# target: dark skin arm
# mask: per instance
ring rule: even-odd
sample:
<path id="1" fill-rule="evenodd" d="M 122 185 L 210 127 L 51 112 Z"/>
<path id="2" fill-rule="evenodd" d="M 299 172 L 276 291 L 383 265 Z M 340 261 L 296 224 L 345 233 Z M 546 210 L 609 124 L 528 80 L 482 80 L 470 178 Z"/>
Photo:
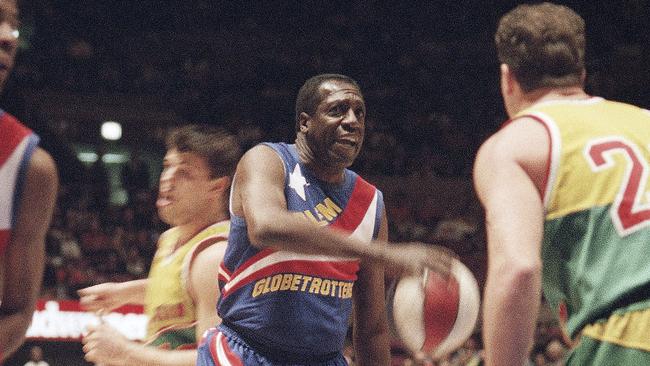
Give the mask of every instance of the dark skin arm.
<path id="1" fill-rule="evenodd" d="M 323 228 L 317 228 L 311 223 L 288 211 L 284 191 L 284 169 L 280 157 L 269 147 L 260 145 L 247 152 L 238 165 L 234 188 L 233 207 L 235 214 L 246 217 L 249 237 L 253 245 L 260 248 L 270 246 L 278 249 L 310 254 L 325 254 L 334 256 L 353 257 L 371 257 L 372 253 L 367 243 L 350 239 L 344 234 Z"/>
<path id="2" fill-rule="evenodd" d="M 40 291 L 44 265 L 44 245 L 46 233 L 50 223 L 58 189 L 58 180 L 56 167 L 50 156 L 39 148 L 34 151 L 26 174 L 22 197 L 19 206 L 17 221 L 3 259 L 2 300 L 0 307 L 0 353 L 4 359 L 17 349 L 22 343 L 31 320 L 37 298 Z"/>
<path id="3" fill-rule="evenodd" d="M 241 160 L 237 169 L 233 194 L 233 210 L 235 214 L 246 218 L 249 237 L 253 245 L 259 248 L 268 247 L 307 254 L 318 254 L 342 257 L 358 258 L 363 262 L 376 262 L 382 265 L 389 265 L 393 268 L 402 268 L 403 272 L 420 273 L 425 265 L 443 272 L 448 271 L 452 257 L 448 251 L 443 248 L 430 245 L 414 244 L 387 245 L 384 239 L 370 244 L 350 237 L 343 233 L 323 227 L 318 227 L 303 218 L 288 211 L 284 191 L 284 167 L 280 158 L 269 146 L 259 145 L 248 151 Z"/>
<path id="4" fill-rule="evenodd" d="M 233 210 L 236 215 L 245 217 L 248 227 L 248 233 L 252 244 L 260 248 L 269 247 L 307 254 L 315 254 L 359 258 L 360 268 L 353 295 L 355 314 L 354 339 L 359 365 L 390 365 L 389 338 L 384 299 L 384 268 L 402 268 L 409 272 L 420 272 L 425 264 L 442 271 L 448 270 L 452 258 L 447 251 L 430 245 L 413 244 L 403 245 L 387 245 L 387 221 L 384 213 L 382 218 L 378 240 L 369 243 L 354 239 L 340 232 L 317 226 L 297 215 L 288 211 L 284 190 L 284 168 L 280 157 L 269 147 L 261 145 L 252 149 L 244 155 L 238 166 L 233 193 Z"/>

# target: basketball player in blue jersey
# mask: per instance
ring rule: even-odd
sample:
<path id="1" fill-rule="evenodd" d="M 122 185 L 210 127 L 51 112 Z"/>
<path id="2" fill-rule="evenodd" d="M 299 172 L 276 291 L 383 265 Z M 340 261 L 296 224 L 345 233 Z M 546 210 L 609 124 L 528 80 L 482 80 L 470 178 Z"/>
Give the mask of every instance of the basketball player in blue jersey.
<path id="1" fill-rule="evenodd" d="M 0 363 L 19 347 L 23 341 L 28 326 L 31 320 L 37 297 L 40 291 L 44 262 L 44 244 L 46 232 L 50 222 L 58 188 L 58 180 L 55 164 L 46 152 L 37 147 L 38 137 L 12 116 L 0 109 L 0 263 L 0 336 Z M 15 0 L 1 0 L 0 5 L 0 90 L 2 89 L 13 65 L 18 45 L 18 9 Z"/>
<path id="2" fill-rule="evenodd" d="M 566 360 L 568 365 L 650 365 L 650 268 L 648 261 L 650 238 L 650 207 L 648 203 L 648 163 L 650 159 L 650 111 L 634 106 L 587 95 L 583 88 L 585 76 L 585 22 L 578 14 L 565 6 L 543 3 L 532 5 L 520 5 L 501 18 L 495 37 L 501 72 L 501 90 L 506 110 L 511 119 L 480 148 L 475 164 L 474 177 L 477 192 L 485 208 L 488 238 L 488 269 L 484 300 L 483 328 L 486 364 L 492 366 L 525 364 L 532 346 L 542 289 L 546 299 L 559 318 L 574 347 Z"/>
<path id="3" fill-rule="evenodd" d="M 208 332 L 199 349 L 198 365 L 324 365 L 336 366 L 347 364 L 342 353 L 350 316 L 353 316 L 353 336 L 357 365 L 390 365 L 389 339 L 384 298 L 384 265 L 420 271 L 424 263 L 442 270 L 449 269 L 450 257 L 446 252 L 429 246 L 407 245 L 387 245 L 387 224 L 382 193 L 348 168 L 360 152 L 364 136 L 366 108 L 361 90 L 354 80 L 344 75 L 326 74 L 310 78 L 299 91 L 296 104 L 296 144 L 264 143 L 249 150 L 239 163 L 231 192 L 231 228 L 228 247 L 218 275 L 221 295 L 217 308 L 223 324 Z"/>

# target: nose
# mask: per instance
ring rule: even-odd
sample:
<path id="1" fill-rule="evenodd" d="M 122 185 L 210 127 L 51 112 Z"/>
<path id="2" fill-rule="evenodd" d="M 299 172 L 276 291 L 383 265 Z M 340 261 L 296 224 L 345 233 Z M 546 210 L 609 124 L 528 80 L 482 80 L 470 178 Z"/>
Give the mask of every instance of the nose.
<path id="1" fill-rule="evenodd" d="M 342 124 L 348 128 L 358 128 L 360 123 L 359 119 L 352 108 L 349 108 L 347 112 L 344 119 L 342 120 Z"/>
<path id="2" fill-rule="evenodd" d="M 159 181 L 160 180 L 161 187 L 162 189 L 163 183 L 167 183 L 163 187 L 170 188 L 171 184 L 172 183 L 175 176 L 175 168 L 171 167 L 169 167 L 162 170 Z"/>

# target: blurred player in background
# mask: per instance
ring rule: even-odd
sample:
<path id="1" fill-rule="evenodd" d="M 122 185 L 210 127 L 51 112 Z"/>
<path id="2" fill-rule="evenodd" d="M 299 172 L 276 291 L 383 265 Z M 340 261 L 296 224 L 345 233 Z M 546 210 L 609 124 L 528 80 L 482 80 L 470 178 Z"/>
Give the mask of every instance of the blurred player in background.
<path id="1" fill-rule="evenodd" d="M 0 363 L 18 348 L 23 342 L 40 291 L 44 264 L 44 247 L 45 237 L 52 215 L 58 189 L 58 179 L 55 164 L 49 155 L 37 145 L 39 140 L 37 136 L 12 116 L 0 109 L 0 258 L 3 262 L 0 266 L 0 288 L 2 292 L 0 299 Z M 18 8 L 15 0 L 1 0 L 0 5 L 0 90 L 4 85 L 13 66 L 18 44 Z"/>
<path id="2" fill-rule="evenodd" d="M 231 178 L 241 153 L 238 143 L 234 137 L 218 129 L 206 126 L 191 125 L 173 130 L 167 137 L 167 151 L 163 163 L 157 205 L 160 218 L 173 227 L 161 235 L 148 279 L 117 283 L 106 283 L 80 290 L 81 304 L 85 309 L 102 313 L 128 303 L 143 304 L 149 318 L 147 346 L 130 341 L 106 324 L 91 328 L 83 340 L 86 360 L 103 365 L 194 365 L 197 357 L 196 348 L 197 339 L 210 327 L 219 321 L 215 309 L 219 293 L 216 280 L 219 264 L 223 257 L 229 230 L 228 199 Z"/>
<path id="3" fill-rule="evenodd" d="M 219 275 L 221 294 L 218 311 L 223 320 L 218 329 L 212 329 L 199 349 L 198 365 L 346 365 L 343 350 L 349 316 L 353 314 L 353 336 L 357 365 L 390 365 L 389 340 L 384 295 L 384 265 L 421 269 L 424 261 L 433 266 L 448 270 L 450 259 L 447 253 L 432 246 L 387 246 L 387 224 L 381 192 L 348 168 L 359 154 L 364 137 L 366 106 L 360 88 L 354 80 L 344 75 L 324 74 L 308 79 L 298 93 L 296 105 L 296 144 L 264 143 L 249 150 L 238 165 L 231 198 L 231 229 L 228 246 Z M 422 252 L 430 254 L 426 260 Z"/>
<path id="4" fill-rule="evenodd" d="M 500 19 L 495 38 L 501 70 L 501 91 L 510 121 L 480 148 L 475 164 L 474 179 L 477 192 L 485 208 L 488 236 L 488 273 L 484 302 L 484 334 L 487 365 L 523 365 L 530 351 L 543 287 L 545 296 L 551 307 L 557 311 L 567 333 L 578 344 L 567 359 L 569 365 L 650 365 L 650 268 L 648 261 L 650 238 L 650 207 L 647 193 L 650 134 L 650 112 L 636 107 L 589 96 L 583 90 L 585 75 L 585 24 L 580 16 L 567 7 L 544 3 L 519 6 Z"/>

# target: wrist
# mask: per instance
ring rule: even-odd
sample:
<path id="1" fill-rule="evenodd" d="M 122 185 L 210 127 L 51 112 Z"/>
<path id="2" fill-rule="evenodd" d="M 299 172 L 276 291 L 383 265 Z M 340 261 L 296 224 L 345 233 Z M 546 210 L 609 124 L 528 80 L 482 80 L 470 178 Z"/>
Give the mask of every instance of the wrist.
<path id="1" fill-rule="evenodd" d="M 138 343 L 132 341 L 126 340 L 124 344 L 123 351 L 123 355 L 120 359 L 120 362 L 118 366 L 128 366 L 137 365 L 141 364 L 138 359 L 138 355 L 142 354 L 142 345 Z"/>

